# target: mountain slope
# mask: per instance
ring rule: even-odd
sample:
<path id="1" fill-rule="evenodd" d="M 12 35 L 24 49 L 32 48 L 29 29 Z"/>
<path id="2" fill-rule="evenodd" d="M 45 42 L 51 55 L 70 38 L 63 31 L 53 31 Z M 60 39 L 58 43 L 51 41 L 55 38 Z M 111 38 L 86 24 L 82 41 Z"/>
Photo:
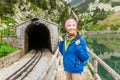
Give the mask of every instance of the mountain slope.
<path id="1" fill-rule="evenodd" d="M 117 16 L 120 16 L 120 12 L 117 12 L 113 14 L 107 16 L 107 18 L 101 21 L 98 21 L 98 24 L 102 24 L 115 25 L 120 25 L 120 17 Z"/>
<path id="2" fill-rule="evenodd" d="M 117 16 L 120 16 L 120 12 L 116 12 L 116 13 L 109 15 L 108 15 L 106 19 L 102 20 L 97 22 L 97 24 L 102 25 L 104 25 L 105 29 L 110 30 L 119 30 L 120 28 L 120 17 Z"/>

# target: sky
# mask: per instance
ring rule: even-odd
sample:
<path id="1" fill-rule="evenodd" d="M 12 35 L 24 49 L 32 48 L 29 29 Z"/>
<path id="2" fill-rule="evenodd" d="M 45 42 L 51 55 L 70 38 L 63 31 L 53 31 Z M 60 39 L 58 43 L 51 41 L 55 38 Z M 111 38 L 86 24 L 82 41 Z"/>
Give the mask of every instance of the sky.
<path id="1" fill-rule="evenodd" d="M 73 0 L 64 0 L 68 2 L 67 3 L 71 2 Z"/>

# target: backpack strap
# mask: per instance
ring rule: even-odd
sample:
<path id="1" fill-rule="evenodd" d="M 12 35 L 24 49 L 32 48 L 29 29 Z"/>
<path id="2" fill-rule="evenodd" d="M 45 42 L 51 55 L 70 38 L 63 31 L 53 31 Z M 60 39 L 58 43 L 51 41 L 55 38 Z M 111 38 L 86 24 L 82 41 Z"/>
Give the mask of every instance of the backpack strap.
<path id="1" fill-rule="evenodd" d="M 81 35 L 78 31 L 76 37 L 78 39 L 79 39 Z"/>

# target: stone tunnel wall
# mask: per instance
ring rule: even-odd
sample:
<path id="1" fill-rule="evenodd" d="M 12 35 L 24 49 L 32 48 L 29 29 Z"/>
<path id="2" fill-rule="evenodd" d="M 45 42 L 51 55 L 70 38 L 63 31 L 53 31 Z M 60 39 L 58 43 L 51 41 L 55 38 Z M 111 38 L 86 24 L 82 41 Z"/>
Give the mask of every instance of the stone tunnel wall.
<path id="1" fill-rule="evenodd" d="M 57 42 L 58 38 L 58 32 L 57 25 L 51 22 L 45 21 L 47 20 L 40 19 L 36 21 L 39 23 L 42 23 L 43 24 L 49 29 L 51 42 L 51 47 L 53 53 L 55 50 L 56 50 L 58 41 Z M 25 31 L 28 26 L 29 25 L 33 22 L 31 21 L 32 20 L 28 21 L 17 26 L 16 28 L 16 32 L 18 44 L 18 47 L 24 51 L 25 52 L 26 52 L 25 48 L 26 50 L 26 47 L 25 45 L 29 45 L 25 43 L 25 34 L 26 36 Z M 44 35 L 44 34 L 43 33 L 43 35 Z"/>

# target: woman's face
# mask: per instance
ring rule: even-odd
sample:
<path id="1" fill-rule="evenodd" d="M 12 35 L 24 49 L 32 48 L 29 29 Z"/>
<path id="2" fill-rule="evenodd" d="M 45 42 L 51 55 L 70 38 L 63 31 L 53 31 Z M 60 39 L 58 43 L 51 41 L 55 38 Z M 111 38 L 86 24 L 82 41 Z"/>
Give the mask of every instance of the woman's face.
<path id="1" fill-rule="evenodd" d="M 75 23 L 71 22 L 70 22 L 67 27 L 65 27 L 66 30 L 68 35 L 72 36 L 76 35 L 77 29 L 77 27 Z"/>

